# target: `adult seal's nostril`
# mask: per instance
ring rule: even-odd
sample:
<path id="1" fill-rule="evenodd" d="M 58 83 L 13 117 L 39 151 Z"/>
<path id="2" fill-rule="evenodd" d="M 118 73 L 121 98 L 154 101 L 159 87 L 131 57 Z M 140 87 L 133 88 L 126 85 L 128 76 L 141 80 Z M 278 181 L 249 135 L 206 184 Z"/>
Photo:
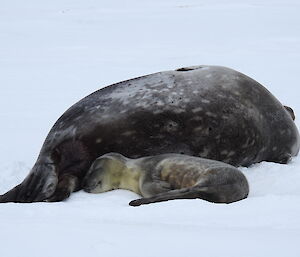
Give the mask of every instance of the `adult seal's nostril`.
<path id="1" fill-rule="evenodd" d="M 284 106 L 284 107 L 286 110 L 290 115 L 293 120 L 295 120 L 296 116 L 295 118 L 295 114 L 292 108 L 288 106 Z"/>
<path id="2" fill-rule="evenodd" d="M 190 155 L 219 160 L 237 166 L 247 166 L 261 161 L 288 162 L 287 156 L 295 156 L 299 150 L 299 136 L 298 131 L 289 113 L 275 97 L 259 83 L 245 75 L 234 70 L 225 67 L 204 65 L 197 67 L 187 67 L 176 70 L 155 73 L 121 82 L 105 87 L 87 96 L 67 110 L 56 122 L 49 133 L 43 145 L 38 159 L 29 176 L 31 181 L 25 180 L 19 186 L 0 197 L 0 202 L 24 202 L 37 201 L 43 197 L 38 194 L 45 195 L 52 193 L 51 201 L 60 201 L 66 199 L 72 192 L 80 189 L 82 181 L 94 160 L 99 156 L 112 151 L 120 153 L 132 158 L 167 153 L 185 153 Z M 57 181 L 54 194 L 51 186 L 48 192 L 43 186 L 53 174 L 53 162 Z"/>
<path id="3" fill-rule="evenodd" d="M 188 67 L 184 67 L 176 69 L 176 71 L 182 71 L 180 72 L 189 71 L 193 71 L 193 70 L 205 68 L 207 66 L 190 66 Z"/>

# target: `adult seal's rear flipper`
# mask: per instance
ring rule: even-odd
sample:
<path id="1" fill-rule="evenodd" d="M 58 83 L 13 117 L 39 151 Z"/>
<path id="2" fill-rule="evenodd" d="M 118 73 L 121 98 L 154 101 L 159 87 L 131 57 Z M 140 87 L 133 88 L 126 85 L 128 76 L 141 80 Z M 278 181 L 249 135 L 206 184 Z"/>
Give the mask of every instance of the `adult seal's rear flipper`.
<path id="1" fill-rule="evenodd" d="M 0 196 L 0 203 L 15 202 L 21 202 L 25 203 L 34 202 L 40 202 L 46 199 L 51 196 L 54 192 L 57 184 L 57 176 L 54 170 L 54 165 L 50 163 L 36 163 L 31 172 L 25 179 L 22 183 L 18 185 L 6 193 Z"/>
<path id="2" fill-rule="evenodd" d="M 0 203 L 15 202 L 17 202 L 18 196 L 20 191 L 21 185 L 20 183 L 19 185 L 15 186 L 15 187 L 4 194 L 0 196 Z"/>

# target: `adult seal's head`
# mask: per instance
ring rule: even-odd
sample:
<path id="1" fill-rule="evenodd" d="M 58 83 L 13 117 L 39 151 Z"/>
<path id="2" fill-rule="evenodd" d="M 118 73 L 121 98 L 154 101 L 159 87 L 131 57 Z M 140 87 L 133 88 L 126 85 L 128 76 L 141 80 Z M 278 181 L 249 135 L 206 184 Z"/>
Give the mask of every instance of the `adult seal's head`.
<path id="1" fill-rule="evenodd" d="M 85 177 L 83 185 L 83 189 L 88 192 L 95 193 L 100 193 L 115 189 L 125 189 L 130 190 L 144 197 L 143 198 L 131 201 L 130 205 L 135 206 L 157 202 L 178 199 L 187 199 L 198 198 L 217 203 L 230 203 L 241 200 L 247 197 L 249 192 L 249 187 L 246 177 L 236 168 L 228 164 L 217 161 L 202 158 L 176 154 L 167 154 L 141 158 L 137 159 L 130 159 L 115 153 L 110 153 L 96 159 Z"/>
<path id="2" fill-rule="evenodd" d="M 10 202 L 59 201 L 68 197 L 72 191 L 81 190 L 81 182 L 92 163 L 97 157 L 109 152 L 117 152 L 132 158 L 169 153 L 180 153 L 222 161 L 237 166 L 245 166 L 262 161 L 270 161 L 285 163 L 293 156 L 297 154 L 299 149 L 299 135 L 290 113 L 270 92 L 257 82 L 243 74 L 228 68 L 215 66 L 199 66 L 161 72 L 125 81 L 103 88 L 84 98 L 65 112 L 53 126 L 44 143 L 37 161 L 28 177 L 14 189 L 0 197 L 0 202 Z"/>

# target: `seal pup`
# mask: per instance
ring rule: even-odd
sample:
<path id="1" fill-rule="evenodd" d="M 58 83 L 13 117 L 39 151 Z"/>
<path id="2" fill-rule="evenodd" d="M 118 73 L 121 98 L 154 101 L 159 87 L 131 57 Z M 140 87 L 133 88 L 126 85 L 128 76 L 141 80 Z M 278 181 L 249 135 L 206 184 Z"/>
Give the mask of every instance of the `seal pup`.
<path id="1" fill-rule="evenodd" d="M 108 153 L 96 159 L 89 170 L 83 182 L 83 188 L 86 192 L 95 193 L 99 193 L 109 191 L 115 189 L 125 189 L 130 190 L 144 197 L 143 198 L 131 201 L 129 205 L 134 206 L 176 199 L 191 199 L 198 198 L 216 203 L 230 203 L 241 200 L 247 197 L 249 192 L 249 188 L 247 180 L 243 173 L 233 166 L 218 161 L 185 155 L 175 154 L 166 154 L 135 159 L 129 159 L 118 153 Z"/>
<path id="2" fill-rule="evenodd" d="M 269 161 L 285 163 L 293 156 L 297 154 L 299 149 L 299 134 L 291 115 L 291 110 L 287 109 L 267 90 L 259 83 L 245 75 L 229 68 L 214 66 L 194 66 L 176 70 L 161 72 L 121 82 L 101 89 L 84 98 L 65 112 L 54 125 L 46 138 L 36 162 L 29 174 L 22 183 L 0 197 L 0 202 L 16 202 L 59 201 L 66 199 L 74 191 L 81 189 L 81 182 L 94 160 L 105 153 L 116 152 L 132 158 L 168 153 L 179 153 L 222 161 L 237 166 L 247 166 L 260 161 Z"/>

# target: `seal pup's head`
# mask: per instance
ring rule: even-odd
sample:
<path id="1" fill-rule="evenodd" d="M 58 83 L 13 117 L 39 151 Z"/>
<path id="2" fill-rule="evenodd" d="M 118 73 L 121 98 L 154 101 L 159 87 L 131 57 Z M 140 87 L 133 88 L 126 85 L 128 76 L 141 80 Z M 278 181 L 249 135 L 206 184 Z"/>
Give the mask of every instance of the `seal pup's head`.
<path id="1" fill-rule="evenodd" d="M 82 186 L 85 191 L 91 193 L 99 193 L 108 191 L 119 188 L 120 183 L 122 176 L 123 171 L 126 167 L 127 158 L 122 155 L 118 153 L 110 153 L 101 156 L 94 161 L 86 175 L 83 182 Z"/>

